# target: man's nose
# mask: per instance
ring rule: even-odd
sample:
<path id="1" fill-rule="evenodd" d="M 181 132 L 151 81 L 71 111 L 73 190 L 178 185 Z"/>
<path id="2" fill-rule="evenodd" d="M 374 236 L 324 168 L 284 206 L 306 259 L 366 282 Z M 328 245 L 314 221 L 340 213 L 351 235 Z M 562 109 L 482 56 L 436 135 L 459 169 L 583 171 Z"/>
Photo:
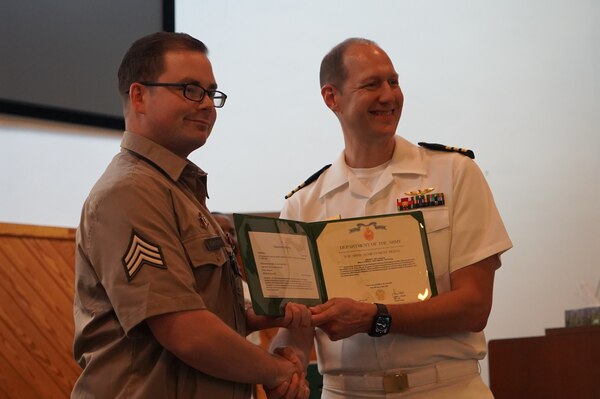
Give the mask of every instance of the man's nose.
<path id="1" fill-rule="evenodd" d="M 397 87 L 391 85 L 391 84 L 387 82 L 381 85 L 379 98 L 381 102 L 387 102 L 392 101 L 394 100 L 396 95 Z"/>
<path id="2" fill-rule="evenodd" d="M 213 99 L 208 95 L 206 93 L 200 102 L 196 101 L 194 105 L 196 105 L 194 106 L 199 109 L 212 108 L 216 108 L 214 107 L 214 103 Z"/>

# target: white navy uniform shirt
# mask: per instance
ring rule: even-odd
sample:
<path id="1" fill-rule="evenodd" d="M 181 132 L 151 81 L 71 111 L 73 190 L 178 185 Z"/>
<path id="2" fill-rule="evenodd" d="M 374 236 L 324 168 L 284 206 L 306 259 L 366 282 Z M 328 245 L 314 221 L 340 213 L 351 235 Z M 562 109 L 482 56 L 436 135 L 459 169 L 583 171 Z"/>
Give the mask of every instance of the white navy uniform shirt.
<path id="1" fill-rule="evenodd" d="M 472 159 L 458 153 L 435 151 L 416 146 L 396 135 L 395 149 L 391 160 L 380 177 L 373 191 L 366 190 L 346 165 L 343 153 L 316 181 L 299 191 L 286 201 L 281 214 L 281 218 L 313 222 L 339 217 L 345 218 L 397 213 L 397 200 L 408 196 L 406 192 L 433 187 L 432 193 L 444 193 L 445 205 L 418 209 L 423 212 L 438 292 L 442 293 L 450 290 L 450 273 L 511 248 L 512 244 L 495 205 L 492 194 L 480 169 Z M 321 330 L 317 329 L 317 354 L 320 373 L 366 372 L 425 366 L 441 360 L 483 359 L 486 354 L 486 341 L 483 333 L 468 332 L 438 337 L 423 337 L 393 334 L 378 338 L 371 337 L 366 334 L 357 334 L 349 338 L 333 342 Z"/>

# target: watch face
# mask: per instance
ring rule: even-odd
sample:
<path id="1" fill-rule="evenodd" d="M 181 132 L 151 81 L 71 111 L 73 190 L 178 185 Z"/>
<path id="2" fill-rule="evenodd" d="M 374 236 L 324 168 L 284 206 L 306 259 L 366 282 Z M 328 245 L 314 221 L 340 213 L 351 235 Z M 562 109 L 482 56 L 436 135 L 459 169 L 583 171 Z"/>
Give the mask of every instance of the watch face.
<path id="1" fill-rule="evenodd" d="M 387 334 L 389 331 L 391 323 L 391 316 L 385 315 L 378 315 L 374 325 L 374 329 L 373 333 L 377 336 L 381 336 Z"/>

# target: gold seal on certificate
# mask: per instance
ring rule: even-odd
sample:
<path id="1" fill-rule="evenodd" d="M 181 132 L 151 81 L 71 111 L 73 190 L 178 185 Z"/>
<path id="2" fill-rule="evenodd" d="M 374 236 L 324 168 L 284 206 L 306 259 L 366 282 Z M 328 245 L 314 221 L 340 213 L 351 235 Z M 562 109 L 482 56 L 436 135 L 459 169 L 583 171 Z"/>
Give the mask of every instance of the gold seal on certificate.
<path id="1" fill-rule="evenodd" d="M 437 294 L 423 217 L 421 211 L 307 223 L 289 220 L 239 214 L 233 214 L 254 310 L 257 314 L 270 315 L 282 315 L 284 304 L 291 301 L 311 306 L 322 303 L 333 297 L 348 297 L 359 301 L 391 304 L 421 301 Z"/>

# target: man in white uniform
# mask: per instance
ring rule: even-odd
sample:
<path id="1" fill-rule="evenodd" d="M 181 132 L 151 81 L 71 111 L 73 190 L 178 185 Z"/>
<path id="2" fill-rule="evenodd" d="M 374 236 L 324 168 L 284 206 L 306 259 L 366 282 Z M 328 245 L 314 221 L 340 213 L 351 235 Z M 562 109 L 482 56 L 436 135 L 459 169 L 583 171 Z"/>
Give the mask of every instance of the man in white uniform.
<path id="1" fill-rule="evenodd" d="M 435 145 L 416 146 L 395 135 L 403 104 L 403 95 L 398 82 L 398 75 L 388 55 L 376 43 L 363 39 L 348 39 L 332 49 L 321 62 L 321 93 L 325 103 L 340 120 L 346 147 L 337 160 L 286 201 L 281 217 L 288 219 L 315 221 L 338 217 L 345 218 L 403 212 L 402 199 L 424 193 L 436 194 L 433 206 L 421 208 L 424 217 L 438 292 L 438 296 L 416 303 L 386 305 L 360 302 L 347 298 L 333 298 L 324 304 L 312 308 L 314 329 L 281 330 L 274 341 L 274 346 L 290 342 L 307 355 L 315 337 L 320 372 L 324 375 L 323 398 L 493 398 L 492 394 L 480 377 L 478 361 L 486 356 L 486 343 L 483 331 L 491 309 L 494 274 L 500 263 L 500 254 L 512 247 L 488 186 L 470 151 L 445 149 L 439 152 Z"/>

